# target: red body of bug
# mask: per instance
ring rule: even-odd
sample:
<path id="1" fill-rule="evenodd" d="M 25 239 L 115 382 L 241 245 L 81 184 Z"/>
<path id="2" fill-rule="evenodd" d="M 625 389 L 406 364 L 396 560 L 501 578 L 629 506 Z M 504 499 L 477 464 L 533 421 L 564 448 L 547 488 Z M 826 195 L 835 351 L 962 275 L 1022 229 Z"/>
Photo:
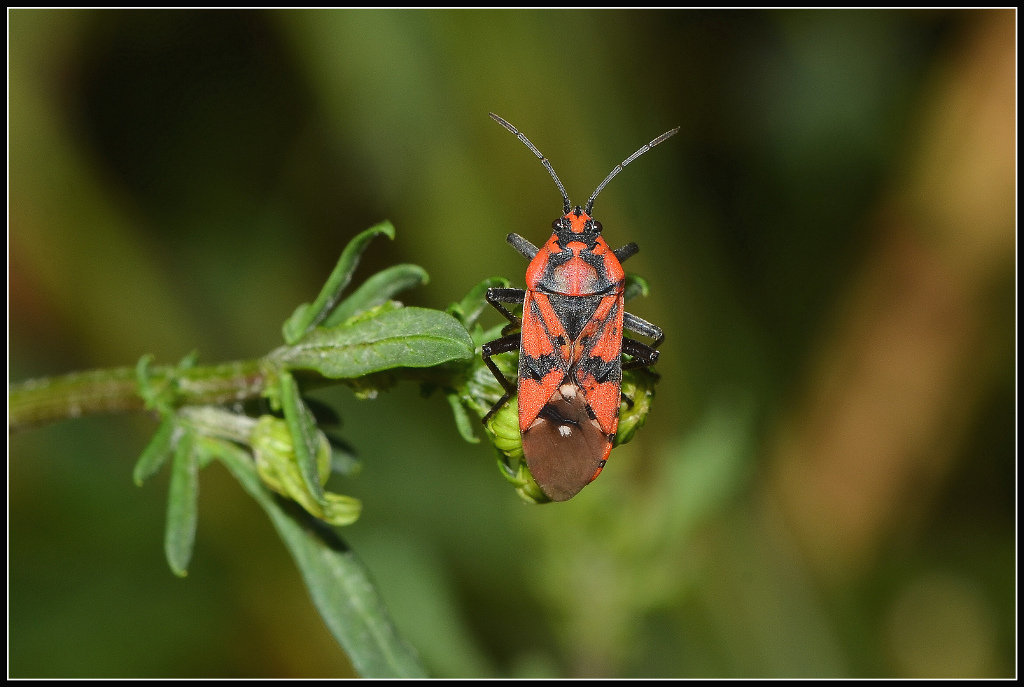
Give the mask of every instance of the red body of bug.
<path id="1" fill-rule="evenodd" d="M 639 367 L 655 364 L 663 334 L 659 328 L 624 311 L 625 274 L 620 263 L 638 251 L 633 242 L 613 252 L 601 235 L 602 225 L 590 216 L 595 196 L 626 165 L 679 130 L 675 128 L 652 141 L 617 166 L 591 196 L 585 210 L 579 206 L 573 208 L 552 166 L 528 140 L 504 119 L 490 115 L 527 145 L 543 163 L 562 192 L 565 213 L 553 222 L 551 238 L 539 249 L 517 234 L 509 234 L 508 242 L 531 261 L 526 272 L 527 290 L 494 288 L 487 291 L 487 300 L 521 331 L 483 345 L 483 358 L 506 392 L 485 418 L 485 422 L 516 391 L 491 360 L 491 355 L 519 350 L 518 391 L 519 423 L 527 465 L 542 491 L 554 501 L 565 501 L 576 494 L 602 471 L 611 450 L 618 426 L 623 363 L 621 357 L 624 352 L 633 358 L 626 366 Z M 651 347 L 623 336 L 623 328 L 656 339 Z M 521 320 L 500 304 L 523 304 Z"/>

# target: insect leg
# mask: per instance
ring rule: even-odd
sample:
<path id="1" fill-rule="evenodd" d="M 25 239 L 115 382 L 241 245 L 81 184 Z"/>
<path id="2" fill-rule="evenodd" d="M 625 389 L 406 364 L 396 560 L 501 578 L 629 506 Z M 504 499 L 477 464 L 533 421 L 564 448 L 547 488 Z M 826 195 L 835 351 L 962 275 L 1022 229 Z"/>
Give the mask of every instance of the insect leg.
<path id="1" fill-rule="evenodd" d="M 520 304 L 524 303 L 525 295 L 525 291 L 521 289 L 509 288 L 489 288 L 486 292 L 486 300 L 506 318 L 511 324 L 501 332 L 505 335 L 509 329 L 521 327 L 521 320 L 502 305 L 500 303 L 513 304 Z"/>
<path id="2" fill-rule="evenodd" d="M 633 359 L 629 362 L 622 365 L 622 369 L 634 369 L 644 367 L 649 367 L 657 362 L 659 355 L 659 351 L 636 340 L 624 337 L 622 341 L 622 353 L 630 355 Z"/>
<path id="3" fill-rule="evenodd" d="M 517 390 L 516 384 L 510 383 L 491 359 L 493 355 L 515 351 L 519 350 L 521 343 L 521 334 L 517 333 L 505 336 L 482 345 L 482 359 L 504 390 L 504 394 L 481 420 L 485 425 L 492 415 L 506 403 Z"/>
<path id="4" fill-rule="evenodd" d="M 635 242 L 631 242 L 613 251 L 614 254 L 619 261 L 621 263 L 638 252 L 639 248 Z"/>
<path id="5" fill-rule="evenodd" d="M 654 343 L 650 346 L 646 345 L 639 341 L 626 337 L 622 338 L 622 353 L 631 356 L 632 360 L 621 365 L 624 370 L 649 367 L 655 364 L 660 356 L 657 347 L 664 339 L 664 333 L 660 328 L 632 314 L 625 312 L 623 318 L 623 328 L 632 332 L 655 339 Z M 629 408 L 633 408 L 633 400 L 623 394 L 621 399 L 626 402 Z"/>
<path id="6" fill-rule="evenodd" d="M 538 252 L 538 248 L 526 239 L 519 235 L 511 232 L 507 237 L 507 242 L 511 244 L 518 252 L 531 261 Z"/>
<path id="7" fill-rule="evenodd" d="M 664 334 L 661 328 L 625 311 L 623 319 L 623 328 L 634 333 L 653 338 L 654 342 L 651 344 L 650 349 L 657 349 L 664 339 Z"/>

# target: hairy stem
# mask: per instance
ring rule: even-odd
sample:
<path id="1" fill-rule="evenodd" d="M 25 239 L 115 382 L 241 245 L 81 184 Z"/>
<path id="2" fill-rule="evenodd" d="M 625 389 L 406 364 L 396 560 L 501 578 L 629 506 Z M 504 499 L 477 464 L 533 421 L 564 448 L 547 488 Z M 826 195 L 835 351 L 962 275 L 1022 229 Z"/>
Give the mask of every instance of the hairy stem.
<path id="1" fill-rule="evenodd" d="M 92 414 L 137 411 L 145 407 L 137 385 L 135 367 L 125 367 L 74 373 L 62 376 L 29 380 L 11 386 L 9 392 L 9 431 L 13 432 L 39 424 Z M 220 404 L 257 398 L 264 388 L 266 374 L 261 359 L 192 368 L 182 372 L 171 366 L 159 366 L 149 369 L 153 384 L 177 378 L 178 398 L 182 405 L 199 405 Z"/>

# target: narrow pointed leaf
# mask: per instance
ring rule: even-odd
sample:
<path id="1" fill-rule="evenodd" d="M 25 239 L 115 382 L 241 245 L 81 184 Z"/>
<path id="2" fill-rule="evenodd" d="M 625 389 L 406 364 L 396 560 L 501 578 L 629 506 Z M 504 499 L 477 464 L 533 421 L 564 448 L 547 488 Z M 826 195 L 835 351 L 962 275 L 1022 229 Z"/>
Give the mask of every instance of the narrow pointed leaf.
<path id="1" fill-rule="evenodd" d="M 135 466 L 133 473 L 133 479 L 137 486 L 142 486 L 145 480 L 156 474 L 162 467 L 172 453 L 176 423 L 173 417 L 167 417 L 161 424 L 156 433 L 141 455 Z"/>
<path id="2" fill-rule="evenodd" d="M 385 221 L 359 234 L 348 243 L 335 267 L 314 303 L 301 305 L 283 325 L 283 335 L 286 342 L 292 344 L 300 340 L 303 336 L 316 327 L 325 319 L 339 302 L 342 293 L 350 281 L 362 254 L 374 237 L 384 234 L 393 240 L 396 231 L 389 221 Z"/>
<path id="3" fill-rule="evenodd" d="M 315 421 L 311 413 L 300 397 L 297 384 L 291 374 L 284 370 L 280 376 L 282 410 L 292 438 L 294 454 L 308 492 L 320 503 L 324 503 L 324 491 L 320 479 L 317 461 L 317 453 L 319 441 Z"/>
<path id="4" fill-rule="evenodd" d="M 430 280 L 427 273 L 421 266 L 409 264 L 399 264 L 381 271 L 367 279 L 328 316 L 320 326 L 329 327 L 341 324 L 353 316 L 384 303 L 402 291 L 426 284 Z"/>
<path id="5" fill-rule="evenodd" d="M 194 367 L 198 361 L 200 355 L 198 350 L 193 350 L 179 361 L 176 366 L 176 371 L 182 373 Z"/>
<path id="6" fill-rule="evenodd" d="M 249 456 L 236 446 L 220 440 L 201 438 L 208 443 L 232 474 L 267 513 L 298 566 L 314 604 L 336 640 L 346 652 L 357 672 L 367 678 L 427 677 L 415 651 L 397 631 L 365 566 L 333 531 L 293 504 L 276 497 L 261 483 Z"/>
<path id="7" fill-rule="evenodd" d="M 150 367 L 154 357 L 153 353 L 142 355 L 136 365 L 135 371 L 136 381 L 138 388 L 138 393 L 143 398 L 146 410 L 165 410 L 158 403 L 161 389 L 154 388 L 154 384 L 150 372 Z"/>
<path id="8" fill-rule="evenodd" d="M 473 344 L 469 335 L 459 322 L 449 315 L 435 310 L 409 307 L 386 312 L 376 317 L 328 329 L 318 328 L 297 344 L 280 348 L 270 355 L 289 369 L 313 370 L 328 378 L 355 378 L 375 372 L 401 367 L 428 367 L 455 360 L 470 360 L 473 356 Z"/>
<path id="9" fill-rule="evenodd" d="M 491 277 L 474 286 L 466 296 L 458 303 L 452 305 L 446 310 L 462 323 L 467 330 L 471 329 L 488 305 L 486 298 L 486 291 L 490 288 L 509 287 L 509 281 L 501 277 Z"/>
<path id="10" fill-rule="evenodd" d="M 479 443 L 480 439 L 475 434 L 473 430 L 473 423 L 461 401 L 458 393 L 450 392 L 445 395 L 451 407 L 458 431 L 464 440 L 470 443 Z"/>
<path id="11" fill-rule="evenodd" d="M 186 430 L 179 440 L 175 451 L 168 500 L 167 518 L 165 536 L 165 551 L 167 560 L 172 571 L 177 575 L 182 577 L 186 576 L 193 549 L 197 522 L 198 485 L 198 463 L 194 447 L 194 438 L 191 431 Z"/>

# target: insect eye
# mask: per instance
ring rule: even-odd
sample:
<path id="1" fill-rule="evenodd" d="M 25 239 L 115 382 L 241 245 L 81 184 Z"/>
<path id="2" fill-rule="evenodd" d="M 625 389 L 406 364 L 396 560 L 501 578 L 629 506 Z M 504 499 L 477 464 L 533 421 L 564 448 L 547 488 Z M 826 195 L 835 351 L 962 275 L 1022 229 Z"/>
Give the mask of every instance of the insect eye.
<path id="1" fill-rule="evenodd" d="M 594 233 L 601 233 L 603 229 L 602 224 L 596 220 L 592 220 L 592 226 Z"/>
<path id="2" fill-rule="evenodd" d="M 557 231 L 561 230 L 565 228 L 567 223 L 564 217 L 560 217 L 552 222 L 552 226 L 553 230 Z"/>

